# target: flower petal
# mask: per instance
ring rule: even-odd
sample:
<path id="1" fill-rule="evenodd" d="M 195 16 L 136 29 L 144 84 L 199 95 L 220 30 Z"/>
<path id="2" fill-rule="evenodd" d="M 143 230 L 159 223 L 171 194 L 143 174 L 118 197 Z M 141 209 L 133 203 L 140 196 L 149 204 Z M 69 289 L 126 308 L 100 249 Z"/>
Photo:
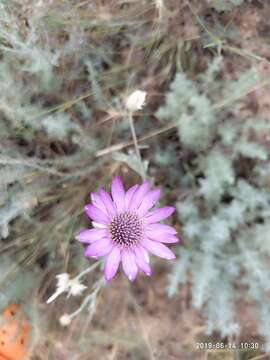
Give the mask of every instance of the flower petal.
<path id="1" fill-rule="evenodd" d="M 133 249 L 135 256 L 135 260 L 140 270 L 144 272 L 147 276 L 151 276 L 152 272 L 151 268 L 149 264 L 146 260 L 144 252 L 142 247 L 138 246 L 137 246 Z"/>
<path id="2" fill-rule="evenodd" d="M 152 191 L 145 195 L 144 200 L 143 198 L 142 202 L 137 211 L 138 215 L 142 217 L 147 213 L 150 208 L 152 208 L 155 203 L 156 203 L 160 196 L 161 191 L 159 188 Z"/>
<path id="3" fill-rule="evenodd" d="M 148 252 L 143 246 L 137 245 L 137 247 L 139 247 L 141 252 L 144 256 L 145 261 L 149 264 L 150 262 L 150 258 Z"/>
<path id="4" fill-rule="evenodd" d="M 121 256 L 122 254 L 122 263 L 124 272 L 130 281 L 134 281 L 136 277 L 138 272 L 138 268 L 136 264 L 135 257 L 135 256 L 131 251 L 127 250 L 123 250 Z"/>
<path id="5" fill-rule="evenodd" d="M 170 216 L 171 216 L 174 211 L 175 211 L 175 207 L 171 206 L 164 206 L 166 207 L 159 208 L 152 211 L 145 215 L 144 222 L 148 224 L 155 223 L 165 219 Z"/>
<path id="6" fill-rule="evenodd" d="M 156 237 L 147 235 L 151 240 L 164 243 L 176 243 L 180 241 L 176 236 L 166 233 L 164 233 L 157 236 Z"/>
<path id="7" fill-rule="evenodd" d="M 112 200 L 110 195 L 103 189 L 100 189 L 99 193 L 100 195 L 100 197 L 106 209 L 108 214 L 112 217 L 114 216 L 116 212 L 116 208 Z"/>
<path id="8" fill-rule="evenodd" d="M 85 210 L 88 216 L 93 220 L 98 223 L 104 224 L 108 224 L 109 223 L 109 219 L 107 215 L 105 213 L 95 206 L 91 204 L 89 204 L 85 206 Z"/>
<path id="9" fill-rule="evenodd" d="M 76 240 L 77 240 L 83 243 L 92 243 L 105 237 L 106 237 L 107 233 L 107 230 L 103 229 L 84 229 L 86 230 L 82 230 L 79 234 L 75 236 Z"/>
<path id="10" fill-rule="evenodd" d="M 123 184 L 119 176 L 117 176 L 113 178 L 111 188 L 112 197 L 114 202 L 116 206 L 118 211 L 122 211 L 124 210 L 125 202 L 125 192 Z"/>
<path id="11" fill-rule="evenodd" d="M 145 230 L 147 234 L 147 235 L 156 237 L 165 233 L 173 235 L 177 234 L 177 231 L 172 227 L 166 224 L 151 224 L 147 225 Z"/>
<path id="12" fill-rule="evenodd" d="M 90 197 L 92 201 L 92 204 L 98 208 L 106 214 L 107 214 L 107 211 L 105 206 L 99 195 L 96 193 L 92 193 L 91 192 Z"/>
<path id="13" fill-rule="evenodd" d="M 109 254 L 106 259 L 105 263 L 104 272 L 104 276 L 107 281 L 110 281 L 115 275 L 118 269 L 121 259 L 121 254 L 120 249 L 116 246 L 114 246 Z"/>
<path id="14" fill-rule="evenodd" d="M 171 250 L 161 243 L 154 241 L 151 240 L 147 238 L 144 238 L 142 242 L 142 245 L 153 254 L 157 256 L 168 260 L 175 259 L 176 257 L 175 255 Z"/>
<path id="15" fill-rule="evenodd" d="M 149 191 L 150 186 L 150 182 L 149 180 L 145 180 L 142 185 L 138 186 L 137 190 L 135 191 L 133 196 L 131 199 L 129 209 L 131 211 L 136 211 L 142 202 L 146 193 Z"/>
<path id="16" fill-rule="evenodd" d="M 136 190 L 138 189 L 139 185 L 137 184 L 135 185 L 130 188 L 129 189 L 126 193 L 125 196 L 125 206 L 126 210 L 129 210 L 130 204 L 130 202 Z"/>
<path id="17" fill-rule="evenodd" d="M 92 225 L 94 228 L 101 229 L 107 229 L 107 225 L 99 223 L 92 221 Z"/>
<path id="18" fill-rule="evenodd" d="M 108 254 L 111 250 L 113 246 L 113 245 L 112 241 L 108 238 L 104 238 L 102 239 L 91 244 L 91 245 L 86 248 L 84 255 L 87 257 L 100 257 Z"/>

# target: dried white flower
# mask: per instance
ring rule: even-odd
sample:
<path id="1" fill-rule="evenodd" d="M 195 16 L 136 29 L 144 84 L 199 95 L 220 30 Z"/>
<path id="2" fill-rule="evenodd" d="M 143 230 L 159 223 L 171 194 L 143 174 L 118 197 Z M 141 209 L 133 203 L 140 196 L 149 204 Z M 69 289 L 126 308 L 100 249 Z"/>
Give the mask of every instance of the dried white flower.
<path id="1" fill-rule="evenodd" d="M 71 317 L 67 314 L 65 314 L 61 316 L 59 320 L 60 324 L 63 326 L 68 326 L 71 322 Z"/>
<path id="2" fill-rule="evenodd" d="M 56 286 L 58 291 L 62 290 L 60 291 L 64 292 L 69 287 L 70 277 L 68 273 L 64 273 L 56 275 L 57 280 L 57 284 Z"/>
<path id="3" fill-rule="evenodd" d="M 126 99 L 125 104 L 126 109 L 131 112 L 134 112 L 138 110 L 141 110 L 142 108 L 145 104 L 145 99 L 147 94 L 145 91 L 137 90 L 136 90 Z"/>
<path id="4" fill-rule="evenodd" d="M 64 273 L 56 275 L 57 281 L 56 290 L 55 292 L 47 301 L 48 304 L 55 300 L 59 295 L 65 292 L 68 292 L 68 296 L 72 295 L 73 296 L 77 296 L 81 295 L 83 291 L 87 288 L 85 285 L 81 284 L 78 278 L 70 279 L 70 277 L 68 273 Z"/>
<path id="5" fill-rule="evenodd" d="M 75 279 L 71 279 L 69 283 L 69 292 L 68 297 L 69 295 L 76 296 L 80 296 L 82 293 L 87 287 L 79 282 L 80 281 L 75 278 Z"/>

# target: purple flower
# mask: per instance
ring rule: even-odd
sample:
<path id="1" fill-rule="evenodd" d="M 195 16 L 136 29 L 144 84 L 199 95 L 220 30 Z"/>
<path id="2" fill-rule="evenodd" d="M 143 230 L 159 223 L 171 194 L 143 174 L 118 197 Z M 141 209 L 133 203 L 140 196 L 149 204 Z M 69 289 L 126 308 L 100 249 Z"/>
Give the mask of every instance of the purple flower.
<path id="1" fill-rule="evenodd" d="M 133 281 L 136 277 L 139 270 L 143 272 L 148 276 L 151 276 L 151 269 L 149 263 L 149 252 L 155 255 L 168 260 L 175 259 L 174 253 L 162 243 L 175 243 L 180 240 L 176 237 L 177 232 L 174 228 L 168 225 L 157 223 L 171 215 L 176 209 L 171 206 L 167 206 L 149 211 L 159 199 L 160 195 L 160 189 L 150 190 L 150 181 L 145 181 L 140 185 L 134 185 L 125 192 L 122 181 L 119 177 L 115 177 L 112 182 L 111 189 L 111 196 L 101 188 L 98 193 L 91 193 L 92 204 L 85 205 L 85 210 L 87 214 L 92 221 L 93 228 L 81 231 L 76 237 L 78 241 L 88 244 L 85 251 L 85 256 L 96 258 L 106 256 L 104 271 L 105 280 L 110 281 L 115 275 L 121 261 L 124 272 L 129 280 Z"/>

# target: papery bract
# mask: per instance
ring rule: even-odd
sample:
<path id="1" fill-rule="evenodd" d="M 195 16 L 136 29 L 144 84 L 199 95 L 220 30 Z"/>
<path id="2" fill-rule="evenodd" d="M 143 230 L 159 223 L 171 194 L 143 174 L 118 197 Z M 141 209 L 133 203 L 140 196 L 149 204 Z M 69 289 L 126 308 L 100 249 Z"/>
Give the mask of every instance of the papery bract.
<path id="1" fill-rule="evenodd" d="M 125 104 L 126 109 L 131 112 L 134 112 L 138 110 L 141 110 L 144 105 L 145 105 L 145 101 L 147 93 L 145 91 L 137 90 L 136 90 L 126 99 Z"/>

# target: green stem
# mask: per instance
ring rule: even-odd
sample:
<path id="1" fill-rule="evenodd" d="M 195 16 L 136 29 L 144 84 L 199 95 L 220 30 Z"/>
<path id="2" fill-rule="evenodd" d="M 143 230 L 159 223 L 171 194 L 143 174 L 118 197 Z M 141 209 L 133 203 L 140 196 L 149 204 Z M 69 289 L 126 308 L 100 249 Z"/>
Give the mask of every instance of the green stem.
<path id="1" fill-rule="evenodd" d="M 136 154 L 140 164 L 141 170 L 141 175 L 143 180 L 147 179 L 146 178 L 146 174 L 142 158 L 140 152 L 138 144 L 138 142 L 134 125 L 133 117 L 133 113 L 131 112 L 129 112 L 128 121 L 129 119 L 129 124 L 132 136 L 135 149 Z"/>

